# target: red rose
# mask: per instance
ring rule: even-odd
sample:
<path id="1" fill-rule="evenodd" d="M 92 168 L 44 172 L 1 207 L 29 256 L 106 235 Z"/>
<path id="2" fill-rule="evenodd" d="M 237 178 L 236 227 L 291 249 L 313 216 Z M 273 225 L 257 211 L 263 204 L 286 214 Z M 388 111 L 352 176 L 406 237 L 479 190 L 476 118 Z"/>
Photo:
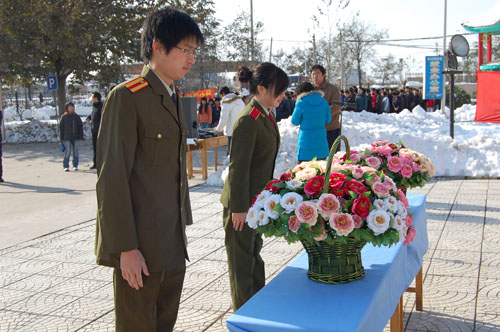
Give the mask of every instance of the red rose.
<path id="1" fill-rule="evenodd" d="M 285 172 L 287 173 L 283 173 L 280 177 L 280 180 L 283 181 L 287 181 L 291 180 L 292 176 L 290 172 Z"/>
<path id="2" fill-rule="evenodd" d="M 338 182 L 332 185 L 330 182 L 331 195 L 332 194 L 338 197 L 343 197 L 344 195 L 344 193 L 343 182 Z"/>
<path id="3" fill-rule="evenodd" d="M 269 182 L 265 188 L 265 190 L 271 191 L 271 192 L 275 193 L 281 190 L 281 188 L 272 185 L 275 183 L 280 183 L 281 181 L 277 179 L 274 179 L 270 181 Z"/>
<path id="4" fill-rule="evenodd" d="M 346 192 L 347 195 L 349 191 L 352 191 L 359 195 L 367 191 L 366 187 L 362 183 L 354 179 L 347 182 L 344 188 Z"/>
<path id="5" fill-rule="evenodd" d="M 343 183 L 346 179 L 348 177 L 344 174 L 335 172 L 331 174 L 330 175 L 330 180 L 329 187 L 332 188 L 335 184 L 339 183 Z"/>
<path id="6" fill-rule="evenodd" d="M 372 204 L 369 199 L 365 196 L 360 196 L 360 197 L 354 200 L 353 205 L 351 209 L 351 212 L 363 218 L 367 218 L 367 215 L 368 217 L 370 210 L 369 212 L 370 207 Z"/>
<path id="7" fill-rule="evenodd" d="M 323 188 L 324 182 L 324 178 L 321 176 L 317 176 L 308 180 L 308 181 L 304 188 L 304 192 L 309 196 L 313 196 L 318 195 Z"/>

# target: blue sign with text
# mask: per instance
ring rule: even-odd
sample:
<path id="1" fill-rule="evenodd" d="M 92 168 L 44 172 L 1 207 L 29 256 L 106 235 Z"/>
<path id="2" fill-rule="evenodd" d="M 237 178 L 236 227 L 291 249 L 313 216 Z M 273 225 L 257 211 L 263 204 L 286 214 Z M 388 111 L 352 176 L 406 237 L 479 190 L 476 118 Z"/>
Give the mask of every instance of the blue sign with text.
<path id="1" fill-rule="evenodd" d="M 443 99 L 444 80 L 444 76 L 442 72 L 444 68 L 444 56 L 425 56 L 425 70 L 423 90 L 423 99 Z"/>
<path id="2" fill-rule="evenodd" d="M 54 74 L 54 76 L 47 76 L 47 82 L 48 90 L 57 90 L 58 88 L 57 82 L 57 78 Z"/>

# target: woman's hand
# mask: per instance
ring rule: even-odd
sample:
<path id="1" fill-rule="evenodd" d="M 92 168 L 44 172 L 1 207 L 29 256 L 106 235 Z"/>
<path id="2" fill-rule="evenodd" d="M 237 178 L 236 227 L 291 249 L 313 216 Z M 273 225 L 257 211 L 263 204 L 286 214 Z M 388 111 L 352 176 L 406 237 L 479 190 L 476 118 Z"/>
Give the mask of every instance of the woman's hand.
<path id="1" fill-rule="evenodd" d="M 241 213 L 232 213 L 232 217 L 233 227 L 235 230 L 236 231 L 242 231 L 245 223 L 247 213 L 245 212 Z"/>

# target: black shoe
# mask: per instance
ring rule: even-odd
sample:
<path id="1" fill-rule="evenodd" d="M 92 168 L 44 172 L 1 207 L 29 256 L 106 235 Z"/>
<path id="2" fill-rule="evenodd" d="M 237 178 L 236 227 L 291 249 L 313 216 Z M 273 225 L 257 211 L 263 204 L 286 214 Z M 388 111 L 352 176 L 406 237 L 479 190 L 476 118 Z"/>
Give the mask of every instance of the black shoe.
<path id="1" fill-rule="evenodd" d="M 88 169 L 92 169 L 90 170 L 95 169 L 96 169 L 96 165 L 93 165 Z"/>
<path id="2" fill-rule="evenodd" d="M 0 177 L 0 183 L 6 182 L 3 180 L 4 179 Z"/>

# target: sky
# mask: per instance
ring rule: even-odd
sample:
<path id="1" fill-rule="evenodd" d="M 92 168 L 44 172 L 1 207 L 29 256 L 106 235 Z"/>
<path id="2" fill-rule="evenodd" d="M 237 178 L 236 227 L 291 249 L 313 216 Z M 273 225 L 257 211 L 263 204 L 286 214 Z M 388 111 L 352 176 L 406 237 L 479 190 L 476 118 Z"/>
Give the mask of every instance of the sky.
<path id="1" fill-rule="evenodd" d="M 389 46 L 381 47 L 376 47 L 377 54 L 382 55 L 392 54 L 397 58 L 404 58 L 414 62 L 414 71 L 422 71 L 421 66 L 425 56 L 436 54 L 436 42 L 439 54 L 442 54 L 444 26 L 444 7 L 445 0 L 419 0 L 415 1 L 397 0 L 351 0 L 346 9 L 340 10 L 335 10 L 336 6 L 332 5 L 330 13 L 331 21 L 334 27 L 337 21 L 347 20 L 359 11 L 360 19 L 368 22 L 380 30 L 387 30 L 388 39 L 403 39 L 442 36 L 438 39 L 408 42 L 391 42 L 400 45 L 417 45 L 432 48 L 428 49 Z M 312 33 L 316 34 L 317 39 L 327 33 L 328 21 L 323 18 L 320 28 L 314 28 L 312 17 L 318 13 L 317 7 L 324 2 L 320 0 L 253 0 L 254 22 L 260 19 L 264 24 L 264 31 L 259 38 L 266 40 L 265 46 L 269 48 L 269 40 L 273 37 L 273 51 L 282 48 L 286 51 L 290 51 L 294 48 L 303 48 L 311 46 Z M 447 0 L 447 35 L 467 33 L 460 24 L 477 16 L 485 14 L 498 0 Z M 222 20 L 222 25 L 230 23 L 240 11 L 250 10 L 250 0 L 214 0 L 218 19 Z M 466 36 L 471 45 L 477 39 L 477 35 Z M 333 0 L 334 4 L 339 0 Z"/>

